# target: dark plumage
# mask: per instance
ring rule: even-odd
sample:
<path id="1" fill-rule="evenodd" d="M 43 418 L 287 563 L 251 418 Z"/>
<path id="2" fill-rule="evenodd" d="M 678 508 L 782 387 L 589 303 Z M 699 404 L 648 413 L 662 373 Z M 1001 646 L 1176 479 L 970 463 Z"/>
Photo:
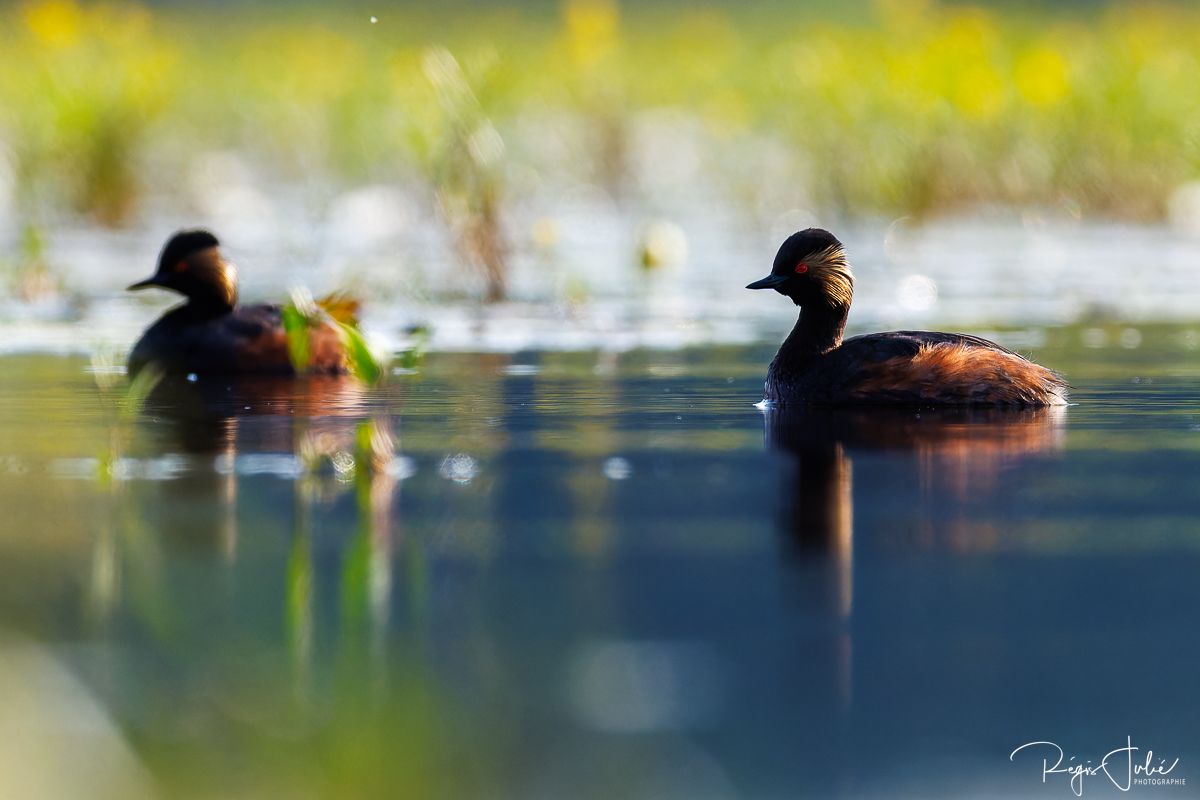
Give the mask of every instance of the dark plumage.
<path id="1" fill-rule="evenodd" d="M 863 405 L 868 404 L 1030 406 L 1065 405 L 1067 384 L 1055 373 L 983 338 L 961 334 L 914 331 L 887 332 L 842 339 L 853 294 L 853 278 L 843 245 L 827 230 L 809 229 L 790 236 L 779 249 L 770 275 L 746 286 L 751 289 L 773 288 L 801 307 L 799 319 L 769 367 L 765 388 L 766 399 L 780 405 L 799 404 Z"/>
<path id="2" fill-rule="evenodd" d="M 171 289 L 184 295 L 188 302 L 167 312 L 142 335 L 130 354 L 128 366 L 131 375 L 152 363 L 169 373 L 226 374 L 293 374 L 280 305 L 237 305 L 237 275 L 235 267 L 222 256 L 217 238 L 205 230 L 177 232 L 166 244 L 160 256 L 155 275 L 128 288 L 134 290 L 154 286 Z M 310 373 L 340 374 L 346 372 L 344 347 L 336 328 L 327 324 L 310 330 Z"/>

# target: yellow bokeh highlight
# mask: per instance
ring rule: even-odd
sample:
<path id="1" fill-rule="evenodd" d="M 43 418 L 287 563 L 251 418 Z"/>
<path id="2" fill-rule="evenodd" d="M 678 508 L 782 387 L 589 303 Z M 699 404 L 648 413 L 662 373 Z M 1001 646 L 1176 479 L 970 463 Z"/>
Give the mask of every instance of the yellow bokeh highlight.
<path id="1" fill-rule="evenodd" d="M 1000 31 L 994 18 L 981 9 L 966 9 L 958 12 L 951 16 L 945 26 L 943 34 L 943 47 L 963 54 L 984 55 L 1000 45 Z"/>
<path id="2" fill-rule="evenodd" d="M 42 0 L 42 2 L 32 3 L 24 7 L 23 14 L 25 24 L 41 44 L 54 48 L 65 48 L 73 46 L 79 42 L 84 25 L 84 17 L 81 7 L 70 0 Z"/>
<path id="3" fill-rule="evenodd" d="M 1006 96 L 1006 85 L 997 70 L 985 64 L 974 64 L 958 73 L 953 99 L 956 106 L 964 116 L 976 120 L 989 120 L 997 116 L 1004 108 Z"/>
<path id="4" fill-rule="evenodd" d="M 618 36 L 619 12 L 615 0 L 567 0 L 563 10 L 564 24 L 570 52 L 575 62 L 583 66 L 591 66 L 598 62 L 612 50 Z"/>
<path id="5" fill-rule="evenodd" d="M 1017 90 L 1023 100 L 1031 105 L 1039 107 L 1049 107 L 1062 101 L 1070 94 L 1071 88 L 1068 63 L 1065 57 L 1057 50 L 1049 46 L 1040 46 L 1025 52 L 1017 60 L 1014 72 L 1014 79 Z"/>

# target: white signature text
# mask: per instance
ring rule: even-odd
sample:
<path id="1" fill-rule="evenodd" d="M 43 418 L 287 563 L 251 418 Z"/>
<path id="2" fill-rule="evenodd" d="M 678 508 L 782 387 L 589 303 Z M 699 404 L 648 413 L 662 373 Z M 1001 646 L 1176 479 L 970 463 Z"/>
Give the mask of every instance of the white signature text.
<path id="1" fill-rule="evenodd" d="M 1144 784 L 1155 784 L 1186 785 L 1183 778 L 1165 779 L 1179 763 L 1178 757 L 1169 763 L 1167 758 L 1155 758 L 1153 750 L 1145 749 L 1143 757 L 1134 753 L 1141 753 L 1142 749 L 1133 745 L 1131 737 L 1127 737 L 1126 745 L 1109 751 L 1095 764 L 1090 760 L 1079 763 L 1076 756 L 1067 757 L 1063 749 L 1056 743 L 1045 741 L 1030 742 L 1017 747 L 1010 755 L 1010 761 L 1014 761 L 1018 753 L 1026 750 L 1043 753 L 1042 780 L 1045 784 L 1049 775 L 1060 774 L 1069 776 L 1070 786 L 1075 796 L 1082 798 L 1085 778 L 1103 774 L 1119 791 L 1128 792 L 1133 785 Z"/>

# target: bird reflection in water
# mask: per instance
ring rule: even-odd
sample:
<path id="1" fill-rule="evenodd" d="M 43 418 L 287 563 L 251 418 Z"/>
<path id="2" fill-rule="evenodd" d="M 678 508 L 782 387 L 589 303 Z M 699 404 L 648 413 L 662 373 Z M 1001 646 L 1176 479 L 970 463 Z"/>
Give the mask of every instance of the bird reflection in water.
<path id="1" fill-rule="evenodd" d="M 256 475 L 272 475 L 291 480 L 294 488 L 293 532 L 287 558 L 286 619 L 300 686 L 307 684 L 313 655 L 314 537 L 319 534 L 319 507 L 351 489 L 356 499 L 353 533 L 345 545 L 341 579 L 346 625 L 368 635 L 371 654 L 377 662 L 383 651 L 390 606 L 395 528 L 392 517 L 406 461 L 397 457 L 390 415 L 400 403 L 395 390 L 369 389 L 352 378 L 335 376 L 203 378 L 170 377 L 162 381 L 147 398 L 142 412 L 164 425 L 174 444 L 197 464 L 184 479 L 164 484 L 164 491 L 211 496 L 220 518 L 200 522 L 204 529 L 180 532 L 194 541 L 215 539 L 219 552 L 231 563 L 238 557 L 238 483 Z"/>
<path id="2" fill-rule="evenodd" d="M 1002 475 L 1013 467 L 1058 450 L 1062 444 L 1064 409 L 946 408 L 929 409 L 808 407 L 791 409 L 769 408 L 764 412 L 767 446 L 783 457 L 780 528 L 789 551 L 799 562 L 817 566 L 823 593 L 820 604 L 830 616 L 840 621 L 832 645 L 839 696 L 845 704 L 850 700 L 851 648 L 849 624 L 854 604 L 855 515 L 856 497 L 860 517 L 878 515 L 876 504 L 896 503 L 908 515 L 916 514 L 911 530 L 900 524 L 881 533 L 898 540 L 876 549 L 945 547 L 956 551 L 993 549 L 1000 533 L 977 513 L 990 502 L 1002 501 Z M 872 462 L 869 478 L 854 473 L 855 457 Z M 881 471 L 879 462 L 892 467 Z"/>
<path id="3" fill-rule="evenodd" d="M 227 453 L 230 446 L 240 445 L 240 450 L 247 453 L 294 453 L 297 425 L 318 434 L 325 430 L 345 433 L 355 420 L 370 415 L 373 396 L 361 383 L 343 376 L 310 376 L 302 378 L 267 376 L 196 377 L 168 376 L 158 383 L 145 401 L 144 412 L 167 422 L 178 445 L 187 453 L 198 455 Z M 254 419 L 261 422 L 239 433 L 242 419 Z"/>
<path id="4" fill-rule="evenodd" d="M 173 444 L 198 464 L 187 480 L 167 489 L 193 494 L 212 491 L 223 516 L 216 530 L 220 549 L 229 560 L 235 559 L 237 546 L 237 499 L 239 474 L 275 474 L 282 477 L 305 478 L 303 486 L 315 500 L 343 489 L 336 481 L 315 479 L 345 477 L 353 473 L 357 425 L 370 414 L 368 392 L 360 383 L 342 376 L 315 376 L 299 379 L 271 376 L 199 377 L 168 376 L 157 384 L 144 403 L 144 413 L 162 424 Z M 213 456 L 211 467 L 202 468 L 204 456 Z"/>

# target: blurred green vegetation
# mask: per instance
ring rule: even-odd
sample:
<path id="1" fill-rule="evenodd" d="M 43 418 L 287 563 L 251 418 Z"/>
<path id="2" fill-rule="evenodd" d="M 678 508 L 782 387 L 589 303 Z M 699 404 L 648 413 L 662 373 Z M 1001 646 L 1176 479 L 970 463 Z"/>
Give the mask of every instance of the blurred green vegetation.
<path id="1" fill-rule="evenodd" d="M 931 214 L 979 204 L 1033 204 L 1133 219 L 1161 218 L 1175 188 L 1200 176 L 1200 95 L 1193 86 L 1200 63 L 1200 7 L 1122 2 L 1068 12 L 880 0 L 858 15 L 787 6 L 743 10 L 733 5 L 652 10 L 603 0 L 568 0 L 560 8 L 490 5 L 443 18 L 418 7 L 385 7 L 376 21 L 358 11 L 169 7 L 40 0 L 0 9 L 0 48 L 17 68 L 0 71 L 0 154 L 14 163 L 16 208 L 28 221 L 67 209 L 107 225 L 129 224 L 151 198 L 189 210 L 180 184 L 196 154 L 220 149 L 244 153 L 281 181 L 396 182 L 427 190 L 442 211 L 466 258 L 480 268 L 492 297 L 504 291 L 502 210 L 529 190 L 515 175 L 570 172 L 620 197 L 641 183 L 629 154 L 639 114 L 668 109 L 692 119 L 713 146 L 704 166 L 729 202 L 753 205 L 760 181 L 779 181 L 792 207 L 860 213 Z M 782 168 L 770 154 L 786 153 Z"/>

